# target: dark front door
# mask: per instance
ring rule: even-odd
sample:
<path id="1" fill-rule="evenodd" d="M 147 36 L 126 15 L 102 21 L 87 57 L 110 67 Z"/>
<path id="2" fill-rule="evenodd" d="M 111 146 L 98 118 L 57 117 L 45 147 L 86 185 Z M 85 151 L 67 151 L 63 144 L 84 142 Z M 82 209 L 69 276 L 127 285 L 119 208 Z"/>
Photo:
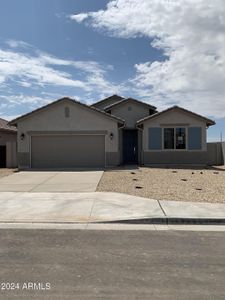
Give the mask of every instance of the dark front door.
<path id="1" fill-rule="evenodd" d="M 138 162 L 138 131 L 136 130 L 124 130 L 123 133 L 123 163 L 126 164 L 137 164 Z"/>
<path id="2" fill-rule="evenodd" d="M 6 166 L 6 146 L 0 146 L 0 168 L 5 168 Z"/>

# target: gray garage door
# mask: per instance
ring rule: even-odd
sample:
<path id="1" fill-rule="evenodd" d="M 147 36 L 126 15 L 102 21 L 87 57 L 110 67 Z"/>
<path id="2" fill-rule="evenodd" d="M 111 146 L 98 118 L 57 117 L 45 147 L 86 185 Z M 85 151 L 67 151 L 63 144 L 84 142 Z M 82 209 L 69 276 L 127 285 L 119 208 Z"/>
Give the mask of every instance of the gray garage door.
<path id="1" fill-rule="evenodd" d="M 105 167 L 105 139 L 103 135 L 51 135 L 47 136 L 33 136 L 31 139 L 31 162 L 32 168 L 90 168 Z"/>

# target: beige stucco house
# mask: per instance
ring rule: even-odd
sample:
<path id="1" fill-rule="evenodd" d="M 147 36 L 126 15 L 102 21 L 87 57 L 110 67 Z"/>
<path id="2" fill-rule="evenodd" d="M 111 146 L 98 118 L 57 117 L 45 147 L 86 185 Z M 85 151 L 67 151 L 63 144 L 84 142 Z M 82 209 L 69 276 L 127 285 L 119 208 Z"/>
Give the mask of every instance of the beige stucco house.
<path id="1" fill-rule="evenodd" d="M 5 119 L 0 118 L 0 168 L 15 168 L 17 165 L 16 151 L 17 131 L 16 127 L 8 125 L 8 121 L 4 120 Z"/>
<path id="2" fill-rule="evenodd" d="M 206 129 L 216 123 L 209 119 L 176 106 L 159 113 L 154 106 L 131 98 L 126 98 L 114 95 L 89 106 L 68 98 L 63 98 L 22 116 L 10 122 L 10 126 L 17 126 L 18 132 L 17 138 L 18 146 L 18 163 L 20 169 L 33 168 L 37 169 L 62 168 L 102 168 L 126 164 L 142 164 L 146 165 L 159 164 L 207 164 Z"/>

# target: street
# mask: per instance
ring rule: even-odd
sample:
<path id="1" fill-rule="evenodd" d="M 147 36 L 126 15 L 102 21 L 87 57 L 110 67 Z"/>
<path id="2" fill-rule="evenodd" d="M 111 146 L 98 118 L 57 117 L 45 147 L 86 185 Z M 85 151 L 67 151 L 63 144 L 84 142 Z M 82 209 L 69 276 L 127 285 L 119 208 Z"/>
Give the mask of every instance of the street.
<path id="1" fill-rule="evenodd" d="M 157 231 L 143 231 L 139 230 L 129 231 L 90 230 L 0 229 L 0 272 L 1 284 L 0 299 L 67 299 L 177 299 L 225 299 L 225 232 Z"/>

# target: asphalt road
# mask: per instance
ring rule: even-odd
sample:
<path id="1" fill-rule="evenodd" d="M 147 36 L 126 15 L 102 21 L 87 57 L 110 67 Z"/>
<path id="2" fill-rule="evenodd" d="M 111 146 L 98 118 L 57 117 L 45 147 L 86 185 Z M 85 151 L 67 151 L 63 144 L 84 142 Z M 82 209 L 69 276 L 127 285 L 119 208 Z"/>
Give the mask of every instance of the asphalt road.
<path id="1" fill-rule="evenodd" d="M 0 229 L 0 276 L 1 284 L 0 299 L 6 300 L 10 299 L 52 299 L 56 300 L 73 299 L 148 299 L 152 300 L 157 299 L 208 299 L 225 300 L 225 232 L 195 232 L 153 231 L 113 231 L 73 230 L 20 230 Z"/>

